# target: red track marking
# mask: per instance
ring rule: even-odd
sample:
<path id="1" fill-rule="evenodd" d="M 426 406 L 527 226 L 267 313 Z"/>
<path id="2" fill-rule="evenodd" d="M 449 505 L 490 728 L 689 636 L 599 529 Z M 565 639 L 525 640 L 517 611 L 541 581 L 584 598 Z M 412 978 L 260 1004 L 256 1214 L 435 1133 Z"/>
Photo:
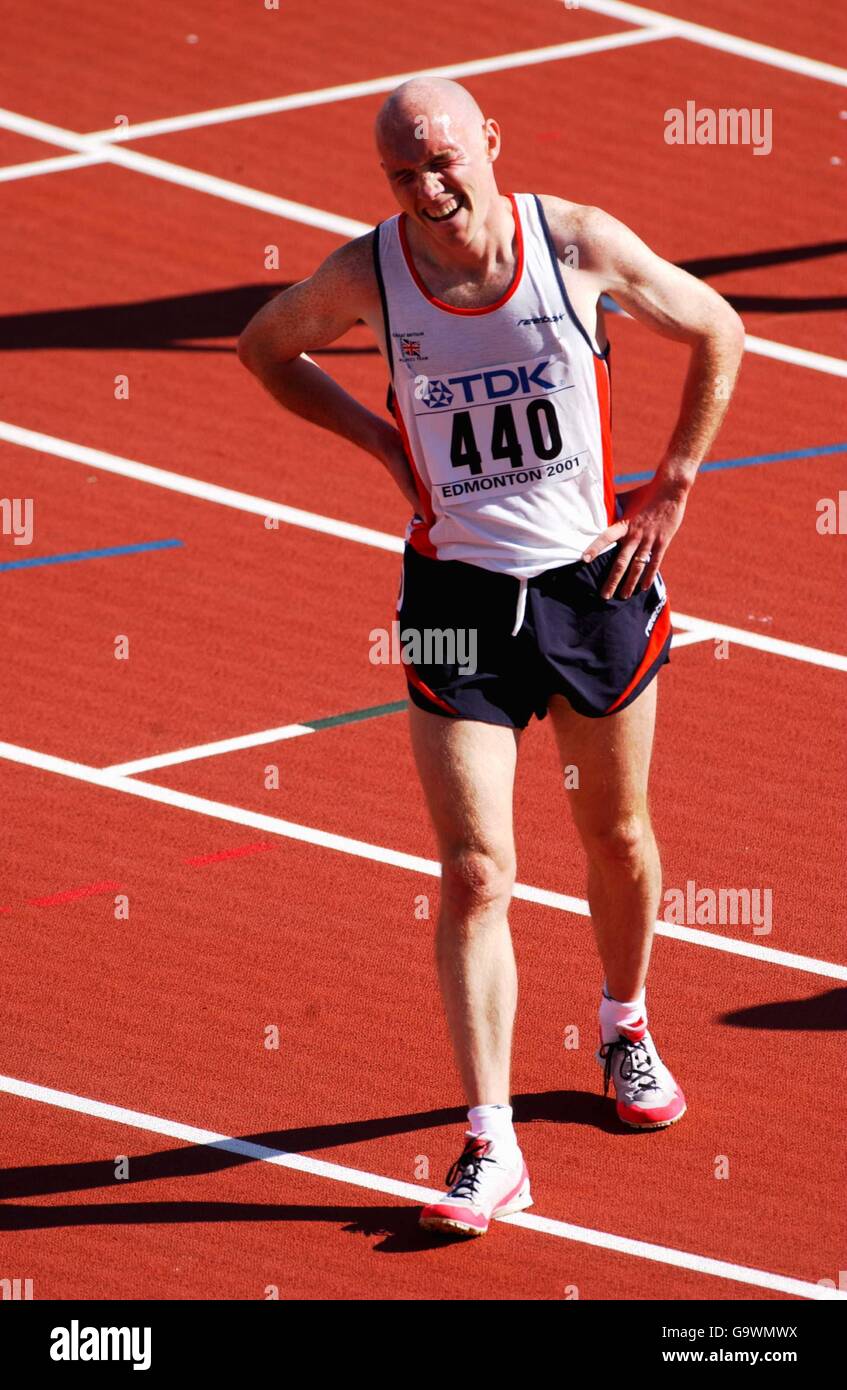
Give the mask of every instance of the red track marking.
<path id="1" fill-rule="evenodd" d="M 461 1134 L 461 1099 L 439 1011 L 433 999 L 432 923 L 415 919 L 415 893 L 432 891 L 432 881 L 295 843 L 283 846 L 284 861 L 261 856 L 235 867 L 227 901 L 238 911 L 237 933 L 220 912 L 221 884 L 217 876 L 186 879 L 178 861 L 132 893 L 128 929 L 104 934 L 99 920 L 81 918 L 71 943 L 32 930 L 7 943 L 5 971 L 11 1022 L 6 1071 L 36 1082 L 244 1135 L 328 1125 L 305 1146 L 337 1162 L 410 1178 L 418 1155 L 427 1155 L 433 1176 L 448 1165 Z M 692 1108 L 684 1123 L 662 1136 L 613 1134 L 601 1128 L 600 1069 L 591 1057 L 600 974 L 587 934 L 572 932 L 546 911 L 518 902 L 513 919 L 522 985 L 513 1091 L 523 1100 L 527 1157 L 537 1174 L 538 1212 L 815 1280 L 837 1266 L 842 1235 L 834 1219 L 825 1231 L 808 1222 L 809 1150 L 816 1154 L 814 1183 L 837 1182 L 843 1169 L 843 1150 L 823 1095 L 840 1046 L 838 1034 L 804 1033 L 757 1029 L 754 1067 L 743 1064 L 752 1033 L 719 1021 L 723 1013 L 819 992 L 819 987 L 774 966 L 714 956 L 704 971 L 702 953 L 677 942 L 663 942 L 651 992 L 652 1021 L 669 1061 L 680 1073 Z M 51 779 L 47 793 L 54 814 L 73 806 L 76 854 L 87 858 L 106 824 L 123 838 L 140 874 L 164 834 L 173 845 L 197 832 L 194 817 Z M 71 999 L 58 1046 L 50 1031 L 57 997 Z M 732 1181 L 715 1182 L 712 1163 L 717 1152 L 730 1155 Z M 562 1048 L 564 1027 L 575 1021 L 584 1033 L 577 1053 Z M 39 787 L 37 775 L 16 768 L 11 790 Z M 264 1049 L 264 1029 L 273 1022 L 281 1029 L 279 1053 Z M 373 1019 L 388 1020 L 393 1046 L 380 1047 Z M 663 1295 L 663 1272 L 650 1270 L 648 1286 Z M 186 978 L 206 1007 L 186 1005 Z M 763 1076 L 774 1079 L 766 1107 L 759 1103 Z M 779 1153 L 779 1183 L 765 1155 Z M 364 1130 L 332 1129 L 352 1121 L 366 1121 Z M 797 1096 L 804 1098 L 802 1124 L 797 1124 Z M 686 1192 L 685 1202 L 668 1200 L 669 1191 Z M 131 1038 L 132 1068 L 124 1063 Z"/>
<path id="2" fill-rule="evenodd" d="M 187 865 L 201 866 L 233 859 L 246 857 L 261 852 L 276 849 L 278 845 L 268 844 L 257 844 L 196 856 L 188 856 L 184 861 Z"/>
<path id="3" fill-rule="evenodd" d="M 108 881 L 95 883 L 78 888 L 66 890 L 42 897 L 30 898 L 26 900 L 28 906 L 45 907 L 68 904 L 90 897 L 119 891 L 126 886 L 118 881 Z"/>
<path id="4" fill-rule="evenodd" d="M 847 830 L 842 790 L 847 772 L 841 674 L 730 646 L 728 659 L 717 659 L 712 642 L 681 649 L 659 675 L 659 722 L 651 782 L 652 814 L 663 857 L 665 886 L 743 887 L 772 889 L 774 926 L 770 935 L 754 934 L 751 925 L 715 927 L 721 934 L 838 962 L 844 958 L 842 907 L 847 891 L 847 870 L 830 849 Z M 285 744 L 279 790 L 265 791 L 262 778 L 266 750 L 251 749 L 144 774 L 149 781 L 436 860 L 437 850 L 417 784 L 404 714 L 344 727 Z M 549 730 L 533 723 L 524 739 L 515 793 L 520 881 L 584 898 L 585 872 Z M 563 917 L 561 931 L 588 931 L 588 924 Z M 402 671 L 394 670 L 397 699 L 405 692 Z M 820 833 L 819 808 L 826 805 L 827 834 Z M 814 710 L 830 710 L 828 719 L 810 717 Z"/>

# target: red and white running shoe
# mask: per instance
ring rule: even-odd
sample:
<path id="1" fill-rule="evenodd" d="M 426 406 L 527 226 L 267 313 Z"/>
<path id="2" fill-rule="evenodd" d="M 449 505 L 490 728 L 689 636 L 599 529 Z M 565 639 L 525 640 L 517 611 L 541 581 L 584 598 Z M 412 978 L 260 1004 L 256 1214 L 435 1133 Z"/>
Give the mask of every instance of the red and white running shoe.
<path id="1" fill-rule="evenodd" d="M 661 1062 L 655 1043 L 644 1025 L 631 1028 L 621 1026 L 617 1040 L 600 1045 L 596 1060 L 604 1064 L 604 1096 L 608 1094 L 610 1082 L 614 1084 L 617 1114 L 622 1121 L 633 1128 L 656 1129 L 666 1127 L 681 1119 L 687 1109 L 684 1094 L 668 1068 Z"/>
<path id="2" fill-rule="evenodd" d="M 509 1155 L 503 1162 L 498 1155 L 498 1148 L 489 1137 L 469 1135 L 466 1146 L 461 1156 L 448 1172 L 446 1179 L 449 1190 L 442 1199 L 423 1208 L 419 1224 L 427 1229 L 478 1236 L 487 1232 L 490 1221 L 524 1209 L 532 1205 L 527 1167 L 519 1150 L 516 1159 Z"/>

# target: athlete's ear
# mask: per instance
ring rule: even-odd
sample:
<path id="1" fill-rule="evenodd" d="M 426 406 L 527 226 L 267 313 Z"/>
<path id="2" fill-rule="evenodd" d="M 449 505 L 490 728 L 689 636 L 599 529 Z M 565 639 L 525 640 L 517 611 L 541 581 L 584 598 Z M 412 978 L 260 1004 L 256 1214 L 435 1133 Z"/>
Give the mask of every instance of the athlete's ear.
<path id="1" fill-rule="evenodd" d="M 489 161 L 494 162 L 500 153 L 501 143 L 500 129 L 498 123 L 492 118 L 487 118 L 483 124 L 483 132 L 487 147 Z"/>

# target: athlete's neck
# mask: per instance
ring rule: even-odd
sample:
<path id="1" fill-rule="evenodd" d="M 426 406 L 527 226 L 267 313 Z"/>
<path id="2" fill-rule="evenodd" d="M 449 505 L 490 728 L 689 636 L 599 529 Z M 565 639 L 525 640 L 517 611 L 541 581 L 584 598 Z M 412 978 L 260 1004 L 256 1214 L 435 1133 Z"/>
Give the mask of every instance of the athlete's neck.
<path id="1" fill-rule="evenodd" d="M 453 269 L 462 272 L 483 284 L 488 277 L 503 267 L 514 264 L 516 229 L 511 199 L 495 192 L 485 218 L 474 234 L 470 242 L 464 245 L 449 245 L 436 234 L 429 235 L 419 223 L 406 217 L 406 237 L 419 271 L 425 278 L 428 267 L 446 277 Z"/>

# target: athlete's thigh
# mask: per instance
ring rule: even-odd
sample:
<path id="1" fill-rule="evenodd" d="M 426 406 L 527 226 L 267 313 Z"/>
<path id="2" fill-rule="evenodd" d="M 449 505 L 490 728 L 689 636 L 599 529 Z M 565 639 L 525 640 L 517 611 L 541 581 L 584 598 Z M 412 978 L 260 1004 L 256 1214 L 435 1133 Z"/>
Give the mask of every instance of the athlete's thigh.
<path id="1" fill-rule="evenodd" d="M 599 718 L 586 717 L 576 713 L 562 696 L 552 696 L 548 710 L 553 726 L 563 769 L 576 768 L 576 775 L 565 776 L 576 826 L 587 833 L 601 833 L 609 827 L 643 811 L 645 807 L 655 723 L 658 682 L 654 679 L 634 701 L 618 713 Z"/>
<path id="2" fill-rule="evenodd" d="M 513 792 L 519 730 L 473 720 L 453 719 L 432 714 L 411 704 L 409 709 L 412 746 L 418 772 L 443 857 L 461 850 L 473 850 L 490 855 L 504 864 L 513 858 Z"/>

